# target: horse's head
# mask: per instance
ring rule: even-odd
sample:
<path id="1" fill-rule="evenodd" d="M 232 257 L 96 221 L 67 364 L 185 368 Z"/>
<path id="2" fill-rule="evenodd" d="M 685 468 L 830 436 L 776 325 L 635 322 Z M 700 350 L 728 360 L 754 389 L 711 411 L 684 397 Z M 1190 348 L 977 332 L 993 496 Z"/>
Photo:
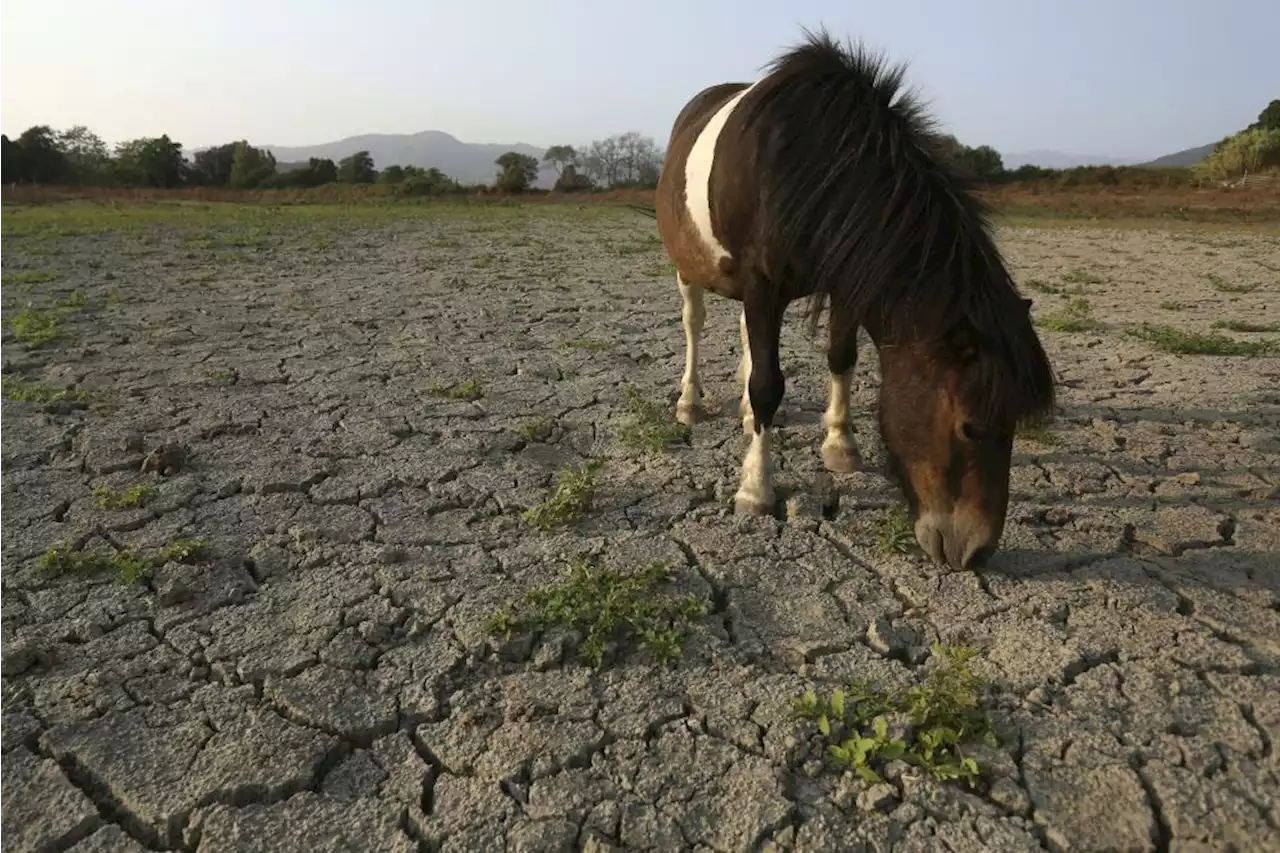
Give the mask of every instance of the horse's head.
<path id="1" fill-rule="evenodd" d="M 1023 301 L 1023 310 L 1001 320 L 1021 344 L 1012 348 L 986 339 L 968 322 L 962 319 L 941 336 L 899 344 L 888 342 L 879 348 L 882 378 L 879 414 L 882 438 L 889 456 L 891 470 L 903 489 L 915 519 L 915 535 L 920 545 L 936 562 L 957 569 L 977 568 L 994 552 L 1003 531 L 1008 503 L 1012 444 L 1018 419 L 1052 409 L 1052 375 L 1029 320 L 1029 301 Z M 1031 363 L 1014 363 L 1016 352 Z"/>

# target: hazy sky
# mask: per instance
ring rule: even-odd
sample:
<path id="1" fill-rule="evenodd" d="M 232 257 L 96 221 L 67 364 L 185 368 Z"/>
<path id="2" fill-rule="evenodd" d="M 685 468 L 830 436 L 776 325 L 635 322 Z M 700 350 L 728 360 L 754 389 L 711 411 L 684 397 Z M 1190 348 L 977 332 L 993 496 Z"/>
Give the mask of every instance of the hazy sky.
<path id="1" fill-rule="evenodd" d="M 909 78 L 925 95 L 946 127 L 968 145 L 990 144 L 1007 153 L 1034 149 L 1143 158 L 1214 141 L 1245 126 L 1280 92 L 1280 66 L 1274 54 L 1280 19 L 1278 0 L 1197 0 L 878 0 L 799 0 L 752 4 L 749 0 L 365 0 L 4 0 L 0 58 L 0 124 L 11 138 L 32 124 L 86 124 L 109 142 L 166 133 L 190 148 L 243 138 L 261 144 L 314 144 L 362 133 L 443 130 L 469 142 L 581 143 L 634 128 L 665 144 L 674 116 L 699 88 L 722 81 L 756 79 L 761 66 L 800 36 L 801 25 L 857 38 L 911 63 Z"/>

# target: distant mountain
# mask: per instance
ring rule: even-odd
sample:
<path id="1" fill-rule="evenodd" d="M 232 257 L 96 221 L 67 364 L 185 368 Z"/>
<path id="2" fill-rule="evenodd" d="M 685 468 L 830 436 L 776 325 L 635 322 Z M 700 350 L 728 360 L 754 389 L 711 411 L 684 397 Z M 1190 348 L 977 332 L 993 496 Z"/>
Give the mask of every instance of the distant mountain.
<path id="1" fill-rule="evenodd" d="M 328 158 L 336 162 L 361 150 L 368 150 L 377 169 L 392 165 L 437 168 L 454 179 L 466 184 L 493 183 L 496 177 L 497 168 L 494 161 L 505 152 L 514 151 L 541 159 L 544 149 L 521 143 L 509 144 L 465 143 L 447 133 L 439 131 L 425 131 L 414 134 L 372 134 L 349 137 L 341 140 L 309 146 L 287 146 L 269 145 L 257 146 L 271 151 L 279 163 L 305 163 L 311 158 Z M 548 188 L 554 184 L 556 172 L 547 165 L 541 170 L 536 186 Z"/>
<path id="2" fill-rule="evenodd" d="M 1109 165 L 1116 166 L 1136 164 L 1138 160 L 1134 158 L 1121 158 L 1098 155 L 1078 155 L 1049 150 L 1034 150 L 1026 152 L 1002 153 L 1002 159 L 1005 169 L 1012 170 L 1024 165 L 1034 165 L 1042 168 L 1063 169 L 1079 166 L 1098 165 Z"/>
<path id="3" fill-rule="evenodd" d="M 1199 162 L 1212 153 L 1215 143 L 1187 149 L 1163 156 L 1151 161 L 1139 164 L 1144 167 L 1189 167 Z"/>

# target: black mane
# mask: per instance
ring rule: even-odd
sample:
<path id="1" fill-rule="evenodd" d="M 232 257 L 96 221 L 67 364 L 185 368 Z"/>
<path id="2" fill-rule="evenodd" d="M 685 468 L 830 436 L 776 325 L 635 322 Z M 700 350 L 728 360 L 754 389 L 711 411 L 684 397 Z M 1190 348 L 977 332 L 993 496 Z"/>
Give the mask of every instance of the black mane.
<path id="1" fill-rule="evenodd" d="M 912 92 L 903 89 L 906 65 L 890 66 L 883 56 L 806 31 L 806 40 L 775 60 L 742 106 L 743 126 L 755 148 L 754 170 L 761 184 L 764 205 L 761 229 L 769 274 L 812 293 L 815 316 L 827 299 L 833 304 L 832 321 L 849 327 L 832 331 L 850 335 L 869 321 L 902 341 L 918 337 L 906 331 L 906 322 L 927 331 L 926 337 L 941 341 L 953 325 L 964 320 L 982 345 L 970 399 L 994 420 L 1010 415 L 1031 421 L 1053 412 L 1053 376 L 1023 303 L 989 231 L 988 213 L 965 179 L 940 160 L 936 125 Z"/>

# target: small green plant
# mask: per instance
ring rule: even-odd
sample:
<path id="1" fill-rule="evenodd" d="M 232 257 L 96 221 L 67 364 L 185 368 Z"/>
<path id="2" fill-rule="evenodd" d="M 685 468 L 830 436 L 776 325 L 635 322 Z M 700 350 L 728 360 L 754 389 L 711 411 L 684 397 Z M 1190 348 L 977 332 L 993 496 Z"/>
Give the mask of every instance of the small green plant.
<path id="1" fill-rule="evenodd" d="M 564 340 L 560 342 L 562 347 L 571 349 L 575 349 L 589 351 L 602 351 L 611 348 L 612 344 L 607 341 L 588 337 L 571 340 Z"/>
<path id="2" fill-rule="evenodd" d="M 798 718 L 815 720 L 818 731 L 827 742 L 827 754 L 840 765 L 849 767 L 868 783 L 880 782 L 884 764 L 899 759 L 940 780 L 962 779 L 972 788 L 978 783 L 980 769 L 975 759 L 964 754 L 964 745 L 978 739 L 993 747 L 1000 745 L 987 713 L 979 708 L 978 691 L 983 684 L 968 666 L 978 651 L 966 646 L 948 647 L 935 642 L 933 649 L 935 662 L 923 681 L 896 697 L 860 681 L 834 691 L 829 699 L 819 698 L 812 689 L 790 702 Z M 890 735 L 891 718 L 901 721 Z"/>
<path id="3" fill-rule="evenodd" d="M 1252 292 L 1258 288 L 1259 284 L 1237 284 L 1228 281 L 1221 276 L 1214 273 L 1207 273 L 1206 276 L 1213 288 L 1220 292 L 1242 294 Z"/>
<path id="4" fill-rule="evenodd" d="M 1053 331 L 1068 333 L 1096 330 L 1102 327 L 1101 323 L 1091 317 L 1091 309 L 1088 301 L 1080 296 L 1069 300 L 1061 310 L 1044 315 L 1035 319 L 1035 325 Z"/>
<path id="5" fill-rule="evenodd" d="M 876 548 L 879 553 L 886 556 L 893 553 L 904 554 L 909 553 L 915 540 L 914 529 L 910 519 L 908 510 L 905 506 L 899 505 L 894 507 L 882 521 L 876 536 Z"/>
<path id="6" fill-rule="evenodd" d="M 204 377 L 218 382 L 229 383 L 235 380 L 236 376 L 235 372 L 227 369 L 211 368 L 201 368 L 198 373 Z"/>
<path id="7" fill-rule="evenodd" d="M 71 308 L 81 308 L 88 304 L 85 296 L 77 290 L 72 290 L 67 297 L 58 304 Z"/>
<path id="8" fill-rule="evenodd" d="M 522 420 L 517 429 L 518 434 L 523 438 L 530 441 L 543 440 L 550 435 L 553 423 L 551 418 L 545 417 L 535 417 Z"/>
<path id="9" fill-rule="evenodd" d="M 522 516 L 525 522 L 538 529 L 548 530 L 571 523 L 589 509 L 594 495 L 601 463 L 593 460 L 577 471 L 567 468 L 558 473 L 556 486 L 544 502 L 526 510 Z"/>
<path id="10" fill-rule="evenodd" d="M 5 287 L 16 285 L 30 285 L 49 282 L 54 280 L 58 277 L 53 274 L 36 270 L 25 270 L 3 276 L 0 282 Z"/>
<path id="11" fill-rule="evenodd" d="M 691 435 L 691 428 L 673 420 L 664 408 L 644 398 L 639 389 L 634 386 L 628 386 L 622 391 L 632 420 L 623 428 L 620 437 L 625 444 L 648 453 L 662 453 L 674 442 L 679 441 L 687 443 Z"/>
<path id="12" fill-rule="evenodd" d="M 1089 272 L 1077 269 L 1068 272 L 1062 276 L 1064 282 L 1072 283 L 1081 285 L 1088 284 L 1100 284 L 1105 283 L 1105 279 Z"/>
<path id="13" fill-rule="evenodd" d="M 11 326 L 16 340 L 26 344 L 32 348 L 37 348 L 60 338 L 61 332 L 58 315 L 54 312 L 29 305 L 14 317 L 5 317 L 5 322 Z"/>
<path id="14" fill-rule="evenodd" d="M 118 288 L 112 287 L 106 292 L 105 301 L 109 304 L 120 304 L 123 300 L 123 296 Z"/>
<path id="15" fill-rule="evenodd" d="M 1259 324 L 1246 321 L 1220 320 L 1213 323 L 1211 327 L 1241 333 L 1271 333 L 1280 332 L 1280 323 L 1269 323 Z"/>
<path id="16" fill-rule="evenodd" d="M 472 401 L 480 398 L 483 393 L 482 385 L 478 379 L 472 378 L 450 385 L 433 385 L 428 389 L 428 393 L 434 396 L 461 401 Z"/>
<path id="17" fill-rule="evenodd" d="M 113 550 L 109 548 L 100 548 L 87 551 L 65 546 L 55 546 L 50 548 L 37 560 L 36 567 L 39 572 L 51 574 L 110 572 L 116 574 L 120 581 L 127 584 L 136 584 L 150 577 L 155 570 L 170 561 L 186 563 L 198 559 L 203 553 L 207 546 L 202 540 L 184 539 L 175 539 L 151 553 L 144 555 L 132 550 Z"/>
<path id="18" fill-rule="evenodd" d="M 1169 353 L 1191 355 L 1246 356 L 1262 356 L 1280 353 L 1280 343 L 1273 341 L 1238 341 L 1217 333 L 1203 333 L 1186 331 L 1175 327 L 1143 324 L 1142 326 L 1126 330 L 1126 336 L 1148 342 L 1158 349 Z"/>
<path id="19" fill-rule="evenodd" d="M 0 391 L 5 399 L 22 402 L 49 403 L 67 400 L 79 402 L 88 402 L 92 397 L 90 392 L 69 387 L 53 388 L 39 383 L 27 382 L 15 377 L 3 376 L 0 380 Z"/>
<path id="20" fill-rule="evenodd" d="M 157 491 L 153 485 L 135 484 L 120 492 L 114 490 L 107 487 L 98 487 L 93 490 L 92 495 L 95 506 L 104 510 L 115 510 L 139 507 L 149 497 Z"/>
<path id="21" fill-rule="evenodd" d="M 1026 283 L 1026 287 L 1032 290 L 1049 295 L 1061 295 L 1063 292 L 1063 288 L 1057 285 L 1052 284 L 1039 279 L 1029 279 Z"/>
<path id="22" fill-rule="evenodd" d="M 679 598 L 658 595 L 658 586 L 672 578 L 669 567 L 658 562 L 635 574 L 624 574 L 579 555 L 570 559 L 566 577 L 561 581 L 526 593 L 520 601 L 509 603 L 491 616 L 486 625 L 487 633 L 509 639 L 514 632 L 530 631 L 538 633 L 557 628 L 580 632 L 583 638 L 578 647 L 581 657 L 593 667 L 599 668 L 610 641 L 638 637 L 640 646 L 661 666 L 672 666 L 682 654 L 686 626 L 695 618 L 707 614 L 707 600 L 692 594 Z"/>
<path id="23" fill-rule="evenodd" d="M 1040 444 L 1050 446 L 1055 445 L 1059 442 L 1057 435 L 1043 425 L 1035 425 L 1033 426 L 1022 426 L 1017 429 L 1015 435 L 1019 438 Z"/>
<path id="24" fill-rule="evenodd" d="M 1177 311 L 1185 309 L 1186 304 L 1182 302 L 1169 300 L 1170 301 L 1163 301 L 1159 303 L 1159 307 L 1164 310 Z"/>

